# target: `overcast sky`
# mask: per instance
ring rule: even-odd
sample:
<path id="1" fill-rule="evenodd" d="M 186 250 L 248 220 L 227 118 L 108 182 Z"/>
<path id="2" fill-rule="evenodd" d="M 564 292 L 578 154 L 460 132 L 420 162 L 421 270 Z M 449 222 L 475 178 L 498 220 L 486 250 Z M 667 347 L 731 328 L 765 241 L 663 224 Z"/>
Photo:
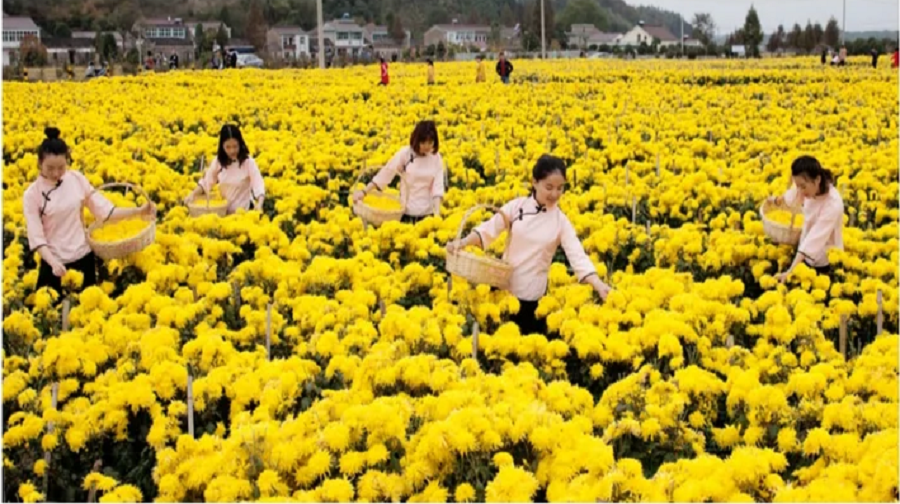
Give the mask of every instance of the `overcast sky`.
<path id="1" fill-rule="evenodd" d="M 707 12 L 711 14 L 721 34 L 727 33 L 742 25 L 751 4 L 755 5 L 764 31 L 768 33 L 774 31 L 782 23 L 787 31 L 795 22 L 804 27 L 807 21 L 820 22 L 824 27 L 830 16 L 834 16 L 840 24 L 843 13 L 843 0 L 630 0 L 632 4 L 652 5 L 679 13 L 687 20 L 691 20 L 696 12 Z M 847 31 L 898 30 L 898 0 L 846 0 L 847 7 L 846 16 Z"/>

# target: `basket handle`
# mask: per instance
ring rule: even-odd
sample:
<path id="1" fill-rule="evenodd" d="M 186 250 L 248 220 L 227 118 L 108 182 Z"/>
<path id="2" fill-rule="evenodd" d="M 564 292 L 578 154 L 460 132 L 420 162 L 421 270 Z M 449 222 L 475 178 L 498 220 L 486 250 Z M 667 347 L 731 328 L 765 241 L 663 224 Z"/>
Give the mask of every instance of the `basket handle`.
<path id="1" fill-rule="evenodd" d="M 79 215 L 82 220 L 82 226 L 84 227 L 83 215 L 88 201 L 92 198 L 94 194 L 102 190 L 114 187 L 123 187 L 139 194 L 143 196 L 148 203 L 152 202 L 149 197 L 140 186 L 134 184 L 113 182 L 114 183 L 107 183 L 93 189 L 89 194 L 82 202 L 81 211 Z M 84 228 L 86 235 L 89 235 L 89 228 Z M 142 216 L 146 221 L 150 219 L 145 218 Z"/>
<path id="2" fill-rule="evenodd" d="M 401 192 L 403 196 L 403 200 L 402 202 L 405 207 L 406 201 L 409 196 L 408 184 L 407 183 L 405 171 L 402 172 L 398 171 L 397 174 L 400 178 L 402 188 Z M 377 174 L 384 166 L 375 166 L 366 168 L 365 163 L 360 170 L 360 172 L 353 186 L 361 183 L 364 175 L 373 171 Z M 384 192 L 376 186 L 376 190 L 372 192 L 381 194 Z"/>
<path id="3" fill-rule="evenodd" d="M 508 232 L 507 238 L 502 257 L 505 259 L 507 256 L 512 237 L 512 227 L 510 219 L 502 210 L 492 205 L 478 204 L 469 209 L 464 216 L 459 225 L 456 240 L 458 241 L 462 239 L 462 233 L 466 223 L 475 212 L 481 209 L 485 209 L 493 211 L 501 216 Z M 454 254 L 458 253 L 458 251 L 453 253 Z"/>

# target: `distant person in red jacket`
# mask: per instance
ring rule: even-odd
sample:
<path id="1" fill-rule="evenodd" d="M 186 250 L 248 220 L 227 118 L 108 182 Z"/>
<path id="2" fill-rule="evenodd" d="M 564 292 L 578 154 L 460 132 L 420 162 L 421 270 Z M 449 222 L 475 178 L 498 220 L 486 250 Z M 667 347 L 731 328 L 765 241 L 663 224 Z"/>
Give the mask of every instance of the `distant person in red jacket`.
<path id="1" fill-rule="evenodd" d="M 895 48 L 894 53 L 893 51 L 891 62 L 892 60 L 892 68 L 898 68 L 898 65 L 900 65 L 900 49 Z"/>
<path id="2" fill-rule="evenodd" d="M 380 85 L 387 86 L 389 83 L 388 64 L 384 57 L 380 56 L 381 81 Z"/>

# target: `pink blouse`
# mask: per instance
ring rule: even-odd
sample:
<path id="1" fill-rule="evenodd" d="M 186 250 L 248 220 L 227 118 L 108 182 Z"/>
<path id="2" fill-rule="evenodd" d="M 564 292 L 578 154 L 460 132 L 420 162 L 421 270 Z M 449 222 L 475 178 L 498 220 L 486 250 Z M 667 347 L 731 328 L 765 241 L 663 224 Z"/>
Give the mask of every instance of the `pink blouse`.
<path id="1" fill-rule="evenodd" d="M 251 201 L 255 201 L 265 195 L 264 181 L 257 165 L 252 157 L 249 158 L 241 164 L 235 161 L 225 168 L 220 168 L 220 164 L 217 158 L 213 160 L 199 184 L 206 192 L 211 191 L 214 186 L 218 184 L 222 195 L 228 203 L 227 213 L 232 214 L 240 208 L 249 209 Z M 199 196 L 195 199 L 197 204 L 203 203 L 206 196 Z"/>
<path id="2" fill-rule="evenodd" d="M 372 181 L 379 189 L 386 189 L 400 172 L 405 172 L 406 187 L 401 183 L 401 199 L 406 198 L 406 214 L 410 216 L 419 217 L 428 215 L 433 213 L 433 198 L 444 196 L 444 169 L 441 154 L 416 155 L 411 148 L 407 146 L 401 149 L 376 175 Z"/>
<path id="3" fill-rule="evenodd" d="M 52 183 L 41 176 L 26 189 L 23 198 L 23 211 L 26 221 L 27 232 L 30 250 L 34 251 L 45 246 L 64 264 L 69 264 L 85 257 L 91 250 L 86 239 L 81 205 L 94 189 L 81 172 L 72 170 L 68 170 L 57 183 Z M 107 220 L 116 207 L 98 191 L 88 201 L 88 207 L 97 220 Z"/>
<path id="4" fill-rule="evenodd" d="M 541 207 L 533 196 L 517 198 L 506 204 L 501 210 L 512 221 L 512 238 L 509 243 L 507 259 L 513 268 L 509 291 L 522 301 L 536 301 L 545 295 L 547 290 L 549 269 L 557 249 L 561 244 L 578 280 L 582 281 L 597 271 L 595 267 L 585 252 L 572 224 L 564 213 L 556 205 L 552 208 Z M 481 238 L 484 248 L 488 247 L 506 228 L 501 215 L 495 215 L 473 231 Z"/>
<path id="5" fill-rule="evenodd" d="M 785 202 L 792 207 L 802 202 L 804 221 L 798 250 L 805 258 L 807 265 L 814 267 L 820 267 L 829 265 L 827 253 L 830 248 L 836 248 L 843 251 L 843 240 L 842 235 L 844 208 L 842 198 L 837 190 L 831 185 L 828 193 L 808 199 L 797 193 L 796 187 L 792 187 L 784 195 Z"/>

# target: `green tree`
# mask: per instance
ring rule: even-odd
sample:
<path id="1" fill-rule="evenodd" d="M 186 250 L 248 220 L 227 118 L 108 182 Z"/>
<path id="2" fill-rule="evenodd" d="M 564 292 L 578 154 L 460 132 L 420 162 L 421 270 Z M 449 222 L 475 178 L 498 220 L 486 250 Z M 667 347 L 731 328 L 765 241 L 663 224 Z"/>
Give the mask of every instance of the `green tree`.
<path id="1" fill-rule="evenodd" d="M 221 48 L 223 48 L 228 45 L 229 37 L 226 29 L 224 23 L 219 26 L 215 39 L 215 43 Z"/>
<path id="2" fill-rule="evenodd" d="M 813 26 L 814 41 L 813 48 L 817 45 L 822 43 L 824 39 L 824 29 L 820 23 L 816 22 Z"/>
<path id="3" fill-rule="evenodd" d="M 798 50 L 802 49 L 803 45 L 803 31 L 801 27 L 798 23 L 795 23 L 791 31 L 787 37 L 787 43 L 788 47 L 793 49 Z"/>
<path id="4" fill-rule="evenodd" d="M 608 25 L 606 17 L 595 0 L 570 0 L 557 17 L 556 26 L 568 31 L 570 31 L 573 24 L 590 24 L 600 30 L 605 30 Z"/>
<path id="5" fill-rule="evenodd" d="M 715 34 L 716 26 L 710 13 L 696 13 L 693 18 L 691 25 L 692 25 L 692 36 L 703 44 L 704 47 L 708 47 L 712 41 Z"/>
<path id="6" fill-rule="evenodd" d="M 817 42 L 814 30 L 812 23 L 808 21 L 808 22 L 803 32 L 803 35 L 801 41 L 801 47 L 804 51 L 808 53 L 813 50 Z"/>
<path id="7" fill-rule="evenodd" d="M 251 0 L 247 19 L 246 36 L 249 43 L 258 51 L 263 51 L 266 47 L 267 27 L 262 7 L 260 0 Z"/>
<path id="8" fill-rule="evenodd" d="M 491 28 L 489 38 L 489 45 L 494 48 L 497 48 L 501 46 L 501 31 L 500 24 L 496 21 L 491 23 Z"/>
<path id="9" fill-rule="evenodd" d="M 763 39 L 763 34 L 759 18 L 755 8 L 752 4 L 745 19 L 743 31 L 748 56 L 759 57 L 759 48 Z"/>
<path id="10" fill-rule="evenodd" d="M 95 50 L 102 61 L 112 61 L 116 59 L 118 55 L 118 47 L 117 42 L 113 34 L 108 32 L 101 32 L 103 33 L 98 33 L 95 39 Z"/>
<path id="11" fill-rule="evenodd" d="M 23 39 L 20 45 L 20 53 L 24 66 L 44 66 L 47 62 L 47 50 L 34 35 L 26 35 Z"/>
<path id="12" fill-rule="evenodd" d="M 194 32 L 194 36 L 195 58 L 198 59 L 203 52 L 206 37 L 202 26 L 199 22 L 195 27 Z"/>
<path id="13" fill-rule="evenodd" d="M 823 43 L 833 48 L 838 46 L 840 43 L 840 28 L 837 21 L 834 17 L 831 17 L 827 23 L 823 35 Z"/>
<path id="14" fill-rule="evenodd" d="M 135 25 L 142 15 L 141 9 L 138 0 L 107 0 L 110 10 L 106 20 L 107 26 L 102 27 L 102 31 L 116 31 L 120 36 L 124 47 L 129 47 L 129 39 L 133 37 L 133 30 Z"/>
<path id="15" fill-rule="evenodd" d="M 500 10 L 500 25 L 508 27 L 513 26 L 516 22 L 516 18 L 515 14 L 508 3 L 504 3 Z"/>
<path id="16" fill-rule="evenodd" d="M 53 32 L 56 37 L 65 38 L 70 38 L 72 33 L 71 29 L 67 23 L 62 21 L 56 23 Z"/>
<path id="17" fill-rule="evenodd" d="M 785 46 L 785 40 L 786 34 L 783 25 L 779 25 L 777 29 L 770 37 L 767 43 L 766 47 L 767 51 L 773 53 L 777 51 Z"/>
<path id="18" fill-rule="evenodd" d="M 390 16 L 391 18 L 390 24 L 388 26 L 388 32 L 390 37 L 398 44 L 404 43 L 406 38 L 406 34 L 399 15 Z"/>

